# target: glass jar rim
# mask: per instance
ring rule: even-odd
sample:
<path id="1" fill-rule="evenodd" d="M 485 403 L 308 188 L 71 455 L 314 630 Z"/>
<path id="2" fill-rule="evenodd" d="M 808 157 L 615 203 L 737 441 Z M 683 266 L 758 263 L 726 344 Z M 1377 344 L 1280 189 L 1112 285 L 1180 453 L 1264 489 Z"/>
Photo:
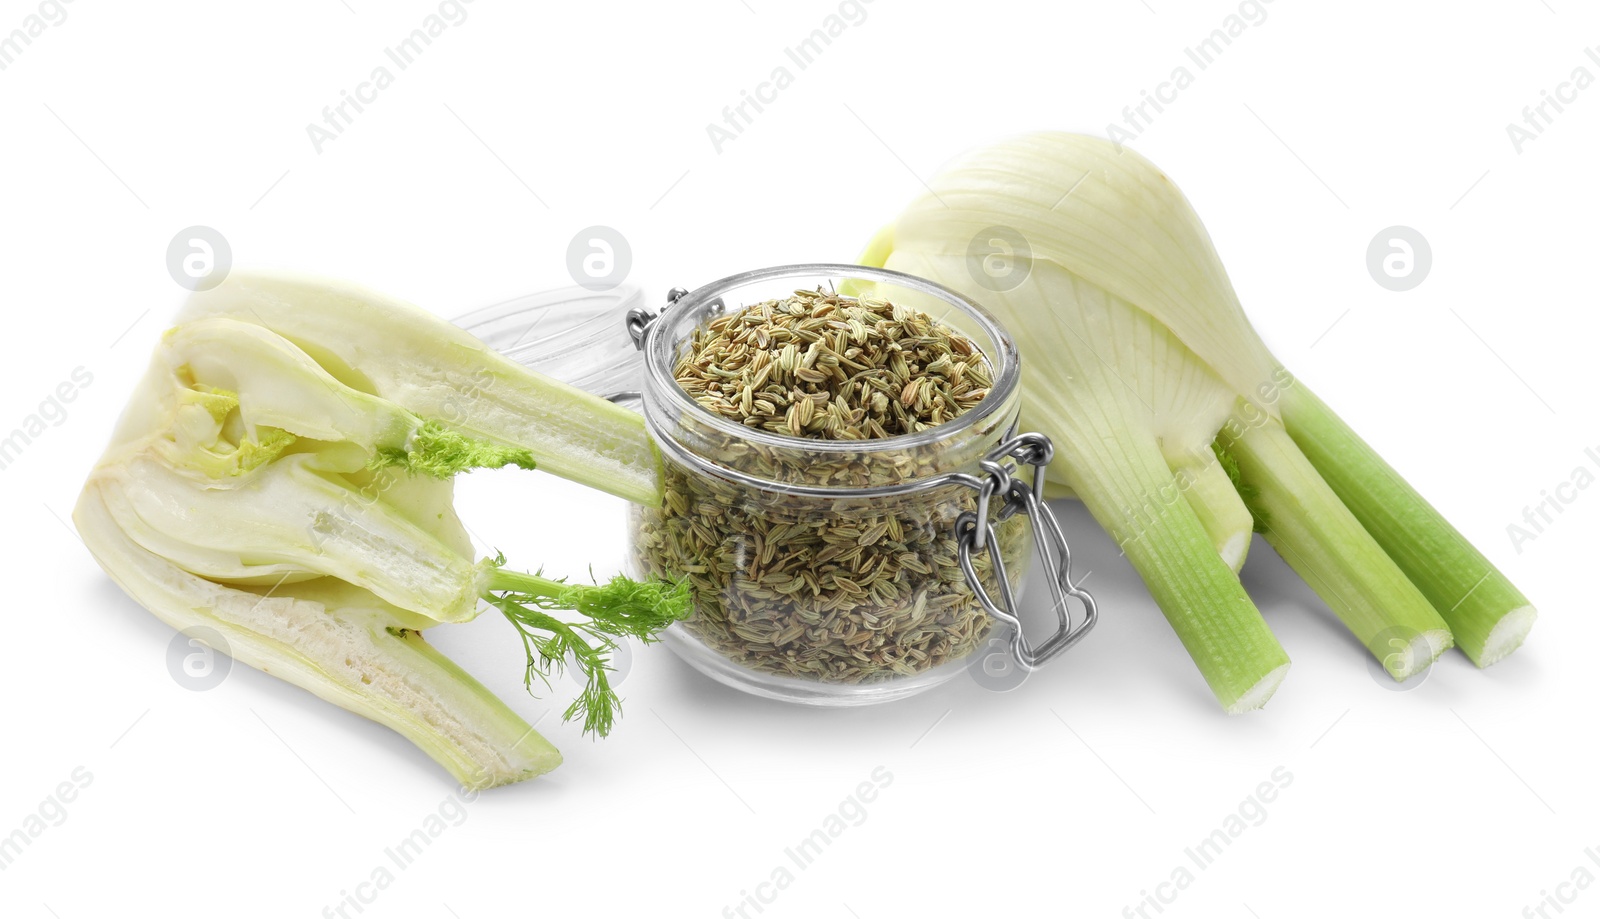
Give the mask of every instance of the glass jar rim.
<path id="1" fill-rule="evenodd" d="M 992 415 L 1010 400 L 1020 380 L 1020 358 L 1014 339 L 992 314 L 971 299 L 947 287 L 914 275 L 887 269 L 843 263 L 816 262 L 776 266 L 739 273 L 706 284 L 677 299 L 646 331 L 642 347 L 645 357 L 646 385 L 652 393 L 667 400 L 675 410 L 692 413 L 697 423 L 752 444 L 774 448 L 857 454 L 915 449 L 937 443 Z M 697 317 L 725 294 L 742 286 L 766 281 L 831 275 L 873 280 L 906 288 L 939 298 L 971 319 L 994 344 L 994 353 L 978 344 L 993 368 L 993 382 L 986 396 L 963 414 L 921 431 L 884 438 L 833 441 L 792 436 L 759 430 L 734 422 L 705 408 L 686 393 L 673 376 L 675 337 L 668 332 L 680 326 L 685 313 Z"/>

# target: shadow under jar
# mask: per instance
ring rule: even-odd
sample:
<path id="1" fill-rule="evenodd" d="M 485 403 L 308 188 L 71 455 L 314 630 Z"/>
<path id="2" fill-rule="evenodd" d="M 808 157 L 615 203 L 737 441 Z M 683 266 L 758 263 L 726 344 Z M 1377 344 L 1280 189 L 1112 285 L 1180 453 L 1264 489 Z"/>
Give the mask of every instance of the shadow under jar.
<path id="1" fill-rule="evenodd" d="M 1093 602 L 1071 585 L 1058 527 L 1009 459 L 1038 466 L 1048 461 L 1048 440 L 1014 437 L 1020 400 L 1018 355 L 1012 338 L 978 305 L 933 283 L 894 272 L 844 265 L 796 265 L 748 272 L 678 296 L 659 317 L 643 317 L 644 415 L 662 454 L 664 498 L 661 508 L 630 507 L 633 574 L 690 581 L 697 606 L 693 617 L 668 631 L 664 640 L 685 660 L 714 679 L 758 695 L 825 706 L 882 702 L 920 692 L 961 673 L 974 651 L 986 646 L 998 614 L 1014 625 L 1015 595 L 1029 565 L 1037 532 L 1060 546 L 1049 558 L 1063 588 L 1083 604 L 1088 619 L 1076 630 L 1062 609 L 1059 630 L 1035 658 L 1016 628 L 1009 640 L 1026 667 L 1065 648 L 1093 624 Z M 914 433 L 865 440 L 824 440 L 774 433 L 712 412 L 689 397 L 673 373 L 697 332 L 723 313 L 817 289 L 919 309 L 969 340 L 985 357 L 993 385 L 977 404 L 951 419 Z"/>

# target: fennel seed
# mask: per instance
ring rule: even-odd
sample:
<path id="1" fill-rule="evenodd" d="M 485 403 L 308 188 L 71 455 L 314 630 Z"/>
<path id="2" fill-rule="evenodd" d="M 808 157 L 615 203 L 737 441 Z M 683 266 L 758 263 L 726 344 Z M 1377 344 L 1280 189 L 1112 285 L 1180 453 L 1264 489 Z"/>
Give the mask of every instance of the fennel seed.
<path id="1" fill-rule="evenodd" d="M 704 643 L 735 662 L 759 671 L 832 683 L 861 683 L 915 674 L 970 654 L 987 636 L 991 619 L 971 591 L 959 566 L 954 521 L 975 505 L 972 489 L 956 484 L 888 498 L 807 498 L 746 486 L 664 457 L 662 507 L 632 509 L 636 562 L 643 572 L 687 578 L 696 597 L 697 613 L 683 625 Z M 788 299 L 764 301 L 712 320 L 689 337 L 673 370 L 677 385 L 706 411 L 752 429 L 799 440 L 866 441 L 924 431 L 967 413 L 989 394 L 992 368 L 974 342 L 919 310 L 872 298 L 853 298 L 826 291 L 797 291 Z M 950 467 L 949 440 L 900 450 L 817 454 L 798 444 L 776 449 L 731 436 L 707 445 L 695 449 L 716 463 L 772 480 L 846 487 L 896 484 L 937 474 Z M 996 524 L 997 548 L 1014 580 L 1032 543 L 1021 517 Z M 995 592 L 992 552 L 973 556 L 980 578 Z M 978 431 L 991 447 L 1005 435 L 998 419 Z"/>

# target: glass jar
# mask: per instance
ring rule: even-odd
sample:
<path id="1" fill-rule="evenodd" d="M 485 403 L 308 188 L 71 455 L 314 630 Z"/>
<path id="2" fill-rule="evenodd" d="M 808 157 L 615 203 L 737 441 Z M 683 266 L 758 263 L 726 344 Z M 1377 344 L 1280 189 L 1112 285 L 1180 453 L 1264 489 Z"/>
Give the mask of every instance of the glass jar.
<path id="1" fill-rule="evenodd" d="M 620 286 L 603 292 L 575 286 L 523 296 L 482 308 L 455 318 L 454 323 L 512 360 L 574 386 L 637 409 L 643 374 L 643 365 L 629 335 L 628 316 L 644 307 L 643 292 L 636 287 Z"/>
<path id="2" fill-rule="evenodd" d="M 664 641 L 692 666 L 722 683 L 766 697 L 823 706 L 883 702 L 927 690 L 977 665 L 994 686 L 998 669 L 1031 670 L 1077 642 L 1097 621 L 1094 600 L 1071 580 L 1069 552 L 1056 521 L 1042 501 L 1043 467 L 1051 457 L 1047 437 L 1017 433 L 1020 368 L 1011 336 L 977 304 L 932 282 L 897 272 L 842 264 L 804 264 L 747 272 L 690 291 L 673 290 L 661 315 L 645 310 L 640 290 L 623 285 L 603 293 L 576 287 L 523 297 L 464 315 L 455 321 L 516 361 L 608 399 L 641 408 L 662 455 L 663 504 L 629 509 L 630 575 L 690 579 L 697 612 L 665 633 Z M 725 311 L 817 288 L 876 298 L 921 310 L 967 337 L 987 358 L 993 384 L 979 404 L 950 421 L 918 433 L 875 440 L 835 441 L 788 437 L 748 428 L 703 409 L 678 386 L 672 371 L 695 330 Z M 1042 557 L 1053 628 L 1042 642 L 1030 641 L 1019 617 L 1018 597 L 1035 550 Z"/>
<path id="3" fill-rule="evenodd" d="M 1010 336 L 989 314 L 961 295 L 909 275 L 857 266 L 816 264 L 778 267 L 734 276 L 675 297 L 659 317 L 636 311 L 633 327 L 644 354 L 644 413 L 662 455 L 664 498 L 661 507 L 630 507 L 633 575 L 689 579 L 697 602 L 695 616 L 668 631 L 664 640 L 691 665 L 720 682 L 766 697 L 813 704 L 848 705 L 885 701 L 920 692 L 960 674 L 1000 622 L 1018 666 L 1030 668 L 1074 642 L 1093 624 L 1094 602 L 1070 582 L 1065 544 L 1036 487 L 1017 477 L 1018 463 L 1041 467 L 1049 458 L 1049 442 L 1038 435 L 1014 438 L 1020 401 L 1018 352 Z M 694 332 L 722 312 L 819 288 L 921 309 L 969 338 L 986 356 L 994 385 L 977 405 L 952 420 L 914 434 L 867 440 L 839 441 L 783 436 L 743 425 L 704 409 L 677 385 L 673 370 Z M 1015 602 L 1037 538 L 1045 547 L 1058 627 L 1037 649 L 1023 637 Z M 1067 598 L 1076 598 L 1084 616 L 1075 625 Z"/>

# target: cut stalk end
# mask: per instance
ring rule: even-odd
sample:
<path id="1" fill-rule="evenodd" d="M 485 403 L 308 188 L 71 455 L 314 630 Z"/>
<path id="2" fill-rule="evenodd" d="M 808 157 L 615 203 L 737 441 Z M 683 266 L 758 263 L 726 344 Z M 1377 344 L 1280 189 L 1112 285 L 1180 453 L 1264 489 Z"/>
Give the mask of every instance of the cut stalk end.
<path id="1" fill-rule="evenodd" d="M 1232 534 L 1218 550 L 1224 562 L 1236 573 L 1240 571 L 1246 559 L 1251 540 L 1250 532 Z"/>
<path id="2" fill-rule="evenodd" d="M 1226 713 L 1232 715 L 1241 714 L 1259 709 L 1271 698 L 1288 674 L 1291 664 L 1285 663 L 1270 671 L 1245 693 L 1232 703 L 1225 706 Z"/>
<path id="3" fill-rule="evenodd" d="M 1537 609 L 1530 604 L 1513 609 L 1495 624 L 1484 643 L 1483 649 L 1474 661 L 1478 667 L 1485 668 L 1497 662 L 1518 648 L 1531 630 L 1537 618 Z"/>
<path id="4" fill-rule="evenodd" d="M 1218 553 L 1236 575 L 1244 564 L 1254 526 L 1253 515 L 1237 490 L 1234 480 L 1236 472 L 1230 472 L 1221 455 L 1214 455 L 1208 449 L 1205 463 L 1184 465 L 1174 469 L 1175 482 L 1204 527 Z"/>
<path id="5" fill-rule="evenodd" d="M 1419 633 L 1408 642 L 1391 640 L 1388 647 L 1373 647 L 1372 651 L 1391 678 L 1402 683 L 1428 670 L 1442 654 L 1454 645 L 1453 635 L 1447 630 L 1437 629 Z"/>

